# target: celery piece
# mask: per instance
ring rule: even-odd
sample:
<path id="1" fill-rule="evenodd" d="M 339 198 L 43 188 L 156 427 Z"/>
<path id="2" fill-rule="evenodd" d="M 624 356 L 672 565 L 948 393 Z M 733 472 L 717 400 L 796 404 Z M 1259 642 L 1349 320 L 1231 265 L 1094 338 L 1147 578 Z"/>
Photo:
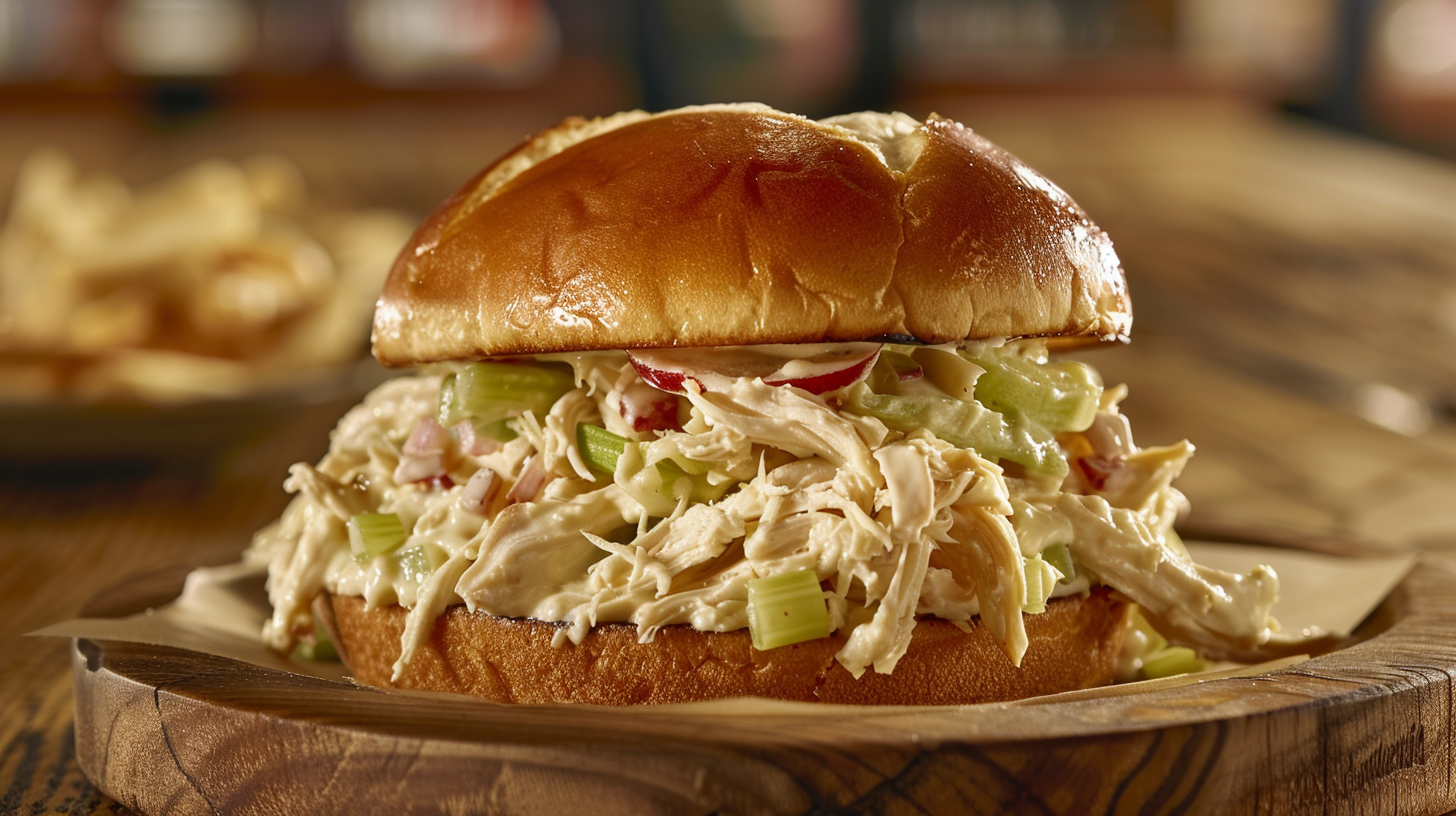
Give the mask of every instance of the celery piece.
<path id="1" fill-rule="evenodd" d="M 577 437 L 578 447 L 583 459 L 591 466 L 609 474 L 615 473 L 618 461 L 629 441 L 603 428 L 580 422 L 577 426 Z"/>
<path id="2" fill-rule="evenodd" d="M 728 479 L 716 484 L 709 479 L 710 464 L 685 459 L 663 458 L 649 464 L 648 456 L 652 451 L 651 443 L 634 443 L 592 426 L 579 426 L 579 444 L 584 458 L 591 462 L 595 456 L 602 461 L 592 464 L 599 469 L 610 462 L 615 482 L 628 494 L 640 503 L 648 515 L 660 517 L 670 515 L 684 498 L 690 503 L 705 503 L 715 501 L 737 484 Z M 591 453 L 593 447 L 607 447 L 604 454 Z M 606 434 L 599 445 L 587 437 L 600 437 Z"/>
<path id="3" fill-rule="evenodd" d="M 404 527 L 398 514 L 361 513 L 354 516 L 348 522 L 349 539 L 354 561 L 361 566 L 366 565 L 376 557 L 393 551 L 407 540 L 409 533 Z"/>
<path id="4" fill-rule="evenodd" d="M 1140 608 L 1134 605 L 1129 618 L 1129 635 L 1140 635 L 1147 644 L 1144 655 L 1148 655 L 1162 650 L 1168 647 L 1168 642 L 1147 620 L 1143 615 Z"/>
<path id="5" fill-rule="evenodd" d="M 457 389 L 457 377 L 456 373 L 450 373 L 443 378 L 437 406 L 437 422 L 443 427 L 448 428 L 453 426 L 463 417 L 459 416 Z"/>
<path id="6" fill-rule="evenodd" d="M 1041 558 L 1061 573 L 1063 581 L 1070 581 L 1076 578 L 1076 571 L 1072 561 L 1070 550 L 1067 544 L 1057 543 L 1045 547 L 1040 553 Z"/>
<path id="7" fill-rule="evenodd" d="M 831 622 L 819 581 L 813 572 L 805 570 L 752 580 L 748 582 L 748 609 L 749 627 L 753 645 L 757 649 L 763 651 L 800 642 L 827 637 L 831 632 Z"/>
<path id="8" fill-rule="evenodd" d="M 292 654 L 292 659 L 320 662 L 338 662 L 340 658 L 334 644 L 321 624 L 315 619 L 313 637 L 309 640 L 303 640 L 296 645 Z"/>
<path id="9" fill-rule="evenodd" d="M 1142 660 L 1141 676 L 1145 679 L 1156 679 L 1201 671 L 1206 668 L 1206 664 L 1191 648 L 1179 646 L 1170 646 L 1150 654 Z"/>
<path id="10" fill-rule="evenodd" d="M 420 544 L 397 552 L 395 556 L 404 575 L 417 583 L 421 583 L 445 562 L 446 558 L 444 553 L 438 546 L 430 544 Z"/>
<path id="11" fill-rule="evenodd" d="M 464 365 L 457 373 L 447 376 L 442 386 L 439 412 L 441 424 L 448 427 L 463 419 L 471 419 L 479 428 L 529 411 L 544 417 L 556 401 L 575 386 L 574 376 L 569 369 L 552 364 L 473 362 Z"/>
<path id="12" fill-rule="evenodd" d="M 663 485 L 663 472 L 660 468 L 648 466 L 645 459 L 646 445 L 634 443 L 628 444 L 626 440 L 622 440 L 621 452 L 616 457 L 614 470 L 611 474 L 614 482 L 630 497 L 638 502 L 646 515 L 660 518 L 670 515 L 678 505 L 678 501 L 672 497 Z M 585 459 L 587 448 L 581 447 Z M 609 456 L 616 451 L 611 449 Z"/>
<path id="13" fill-rule="evenodd" d="M 660 477 L 663 491 L 666 495 L 676 497 L 679 480 L 686 477 L 690 481 L 682 483 L 689 492 L 692 488 L 690 475 L 671 460 L 667 459 L 657 463 L 656 468 Z"/>
<path id="14" fill-rule="evenodd" d="M 850 390 L 844 410 L 877 418 L 893 429 L 909 433 L 922 428 L 953 445 L 972 449 L 989 458 L 999 458 L 1018 463 L 1029 469 L 1061 478 L 1066 473 L 1067 464 L 1055 439 L 1050 432 L 1026 421 L 1014 421 L 978 403 L 928 395 L 892 396 L 877 394 L 861 383 Z"/>
<path id="15" fill-rule="evenodd" d="M 1093 423 L 1102 390 L 1100 379 L 1094 369 L 1076 361 L 1040 362 L 1010 353 L 968 358 L 987 370 L 975 381 L 975 399 L 990 409 L 1011 416 L 1022 416 L 1051 432 L 1084 431 Z"/>
<path id="16" fill-rule="evenodd" d="M 1046 611 L 1046 604 L 1056 586 L 1059 576 L 1054 567 L 1039 556 L 1035 556 L 1024 561 L 1024 572 L 1026 588 L 1022 609 L 1025 613 L 1038 614 Z"/>
<path id="17" fill-rule="evenodd" d="M 478 421 L 503 409 L 513 411 L 531 410 L 544 417 L 554 402 L 575 386 L 574 376 L 569 368 L 537 364 L 474 362 L 465 365 L 461 372 L 459 383 L 461 403 L 467 413 Z"/>
<path id="18" fill-rule="evenodd" d="M 706 477 L 706 470 L 696 473 L 688 471 L 677 460 L 665 459 L 657 462 L 656 467 L 661 477 L 664 493 L 676 499 L 681 495 L 680 491 L 685 491 L 691 503 L 709 503 L 722 497 L 733 484 L 728 481 L 718 484 L 711 483 Z"/>
<path id="19" fill-rule="evenodd" d="M 475 425 L 476 434 L 494 439 L 501 442 L 508 442 L 518 437 L 518 433 L 509 426 L 510 419 L 501 419 L 494 421 Z"/>

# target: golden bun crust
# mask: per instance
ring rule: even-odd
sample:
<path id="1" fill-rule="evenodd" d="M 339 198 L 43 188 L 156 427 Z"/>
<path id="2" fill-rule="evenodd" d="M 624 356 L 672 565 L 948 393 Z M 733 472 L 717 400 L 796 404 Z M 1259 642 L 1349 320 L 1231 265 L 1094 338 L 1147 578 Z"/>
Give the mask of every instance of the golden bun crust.
<path id="1" fill-rule="evenodd" d="M 675 703 L 744 696 L 843 704 L 950 705 L 1005 701 L 1111 683 L 1129 609 L 1105 590 L 1053 600 L 1045 613 L 1025 617 L 1030 646 L 1019 669 L 1013 666 L 977 617 L 967 634 L 945 620 L 924 619 L 917 623 L 909 649 L 891 674 L 867 672 L 856 681 L 834 658 L 844 638 L 832 637 L 762 652 L 752 649 L 748 631 L 700 632 L 685 626 L 663 627 L 650 644 L 638 643 L 635 625 L 605 624 L 595 627 L 580 645 L 551 646 L 555 625 L 538 621 L 499 618 L 453 606 L 437 619 L 432 634 L 396 684 L 390 681 L 407 613 L 397 605 L 367 611 L 362 597 L 329 596 L 337 645 L 357 682 L 378 687 L 462 693 L 500 702 L 619 705 Z"/>
<path id="2" fill-rule="evenodd" d="M 583 350 L 853 341 L 903 335 L 931 344 L 1017 335 L 1121 340 L 1131 329 L 1131 308 L 1124 275 L 1109 239 L 1063 191 L 1019 160 L 959 123 L 934 115 L 922 124 L 902 114 L 856 114 L 818 122 L 758 105 L 716 105 L 650 114 L 634 112 L 592 121 L 572 120 L 535 136 L 471 180 L 423 223 L 395 263 L 378 303 L 374 327 L 374 354 L 387 365 Z"/>

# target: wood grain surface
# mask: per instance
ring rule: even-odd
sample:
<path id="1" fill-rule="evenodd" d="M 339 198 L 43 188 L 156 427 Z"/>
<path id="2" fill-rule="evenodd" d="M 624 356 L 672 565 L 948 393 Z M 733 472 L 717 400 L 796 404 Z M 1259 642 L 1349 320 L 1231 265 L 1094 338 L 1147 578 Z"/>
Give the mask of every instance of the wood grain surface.
<path id="1" fill-rule="evenodd" d="M 1180 484 L 1194 502 L 1191 529 L 1263 536 L 1321 547 L 1419 548 L 1440 559 L 1456 551 L 1456 436 L 1448 416 L 1456 373 L 1456 295 L 1456 167 L 1231 104 L 1100 99 L 1095 103 L 1043 100 L 1029 105 L 956 99 L 907 101 L 907 111 L 960 117 L 1022 156 L 1070 191 L 1112 235 L 1132 280 L 1136 319 L 1133 345 L 1094 353 L 1107 379 L 1132 386 L 1127 410 L 1144 445 L 1192 439 L 1200 449 Z M 1408 624 L 1409 643 L 1379 667 L 1341 667 L 1391 691 L 1370 694 L 1372 709 L 1319 727 L 1328 690 L 1353 686 L 1346 676 L 1302 669 L 1285 675 L 1306 702 L 1268 696 L 1265 681 L 1227 686 L 1232 705 L 1253 705 L 1248 717 L 1191 722 L 1156 738 L 1149 732 L 1123 733 L 1103 772 L 1071 771 L 1068 763 L 1084 739 L 1070 733 L 1030 746 L 982 735 L 942 764 L 851 736 L 831 763 L 800 766 L 793 751 L 761 754 L 763 774 L 785 767 L 814 779 L 835 777 L 858 798 L 815 801 L 796 784 L 784 788 L 784 802 L 832 809 L 913 813 L 898 787 L 940 781 L 962 810 L 1012 797 L 1025 812 L 1076 812 L 1102 802 L 1108 812 L 1173 812 L 1225 789 L 1213 780 L 1251 772 L 1262 786 L 1248 812 L 1292 812 L 1317 796 L 1365 803 L 1347 812 L 1429 812 L 1452 785 L 1448 670 L 1435 666 L 1450 646 L 1437 630 Z M 0 814 L 127 812 L 87 781 L 74 757 L 69 643 L 20 638 L 24 631 L 73 615 L 99 590 L 168 563 L 232 561 L 255 527 L 282 507 L 281 482 L 288 462 L 317 457 L 332 418 L 304 413 L 234 449 L 158 464 L 0 467 Z M 357 187 L 373 202 L 432 202 L 491 153 L 542 122 L 425 116 L 372 130 L 363 114 L 345 123 L 292 118 L 210 124 L 194 137 L 113 143 L 101 127 L 85 129 L 98 160 L 114 160 L 132 175 L 211 152 L 237 156 L 271 146 L 345 180 L 351 163 L 379 153 L 382 181 Z M 1274 787 L 1261 761 L 1319 744 L 1324 760 L 1292 787 Z M 585 790 L 545 762 L 490 778 L 502 796 L 547 778 L 561 797 Z M 0 137 L 0 165 L 14 167 L 17 149 L 51 131 L 10 120 Z M 1376 409 L 1393 390 L 1418 421 L 1399 433 L 1370 419 L 1391 419 Z M 1106 771 L 1129 780 L 1114 800 L 1090 799 Z M 1238 769 L 1213 761 L 1230 739 L 1257 748 L 1236 754 Z M 1022 779 L 1057 780 L 1056 791 L 1035 799 L 1018 787 Z M 1287 711 L 1254 733 L 1253 718 L 1265 704 Z M 335 148 L 353 130 L 365 134 L 356 151 Z M 695 791 L 696 769 L 673 789 Z M 479 801 L 460 803 L 459 812 L 490 809 Z M 1415 732 L 1386 726 L 1416 722 Z"/>
<path id="2" fill-rule="evenodd" d="M 1422 563 L 1384 604 L 1359 645 L 1267 675 L 1219 680 L 1116 697 L 942 708 L 836 707 L 829 712 L 741 713 L 686 706 L 635 707 L 497 705 L 457 698 L 386 693 L 159 647 L 78 640 L 73 651 L 78 761 L 103 790 L 145 814 L 270 813 L 286 807 L 313 814 L 496 813 L 769 814 L 909 812 L 943 814 L 1080 812 L 1255 813 L 1442 812 L 1456 804 L 1451 746 L 1456 669 L 1456 563 Z M 126 615 L 166 599 L 142 583 L 133 598 L 113 598 L 113 612 Z"/>

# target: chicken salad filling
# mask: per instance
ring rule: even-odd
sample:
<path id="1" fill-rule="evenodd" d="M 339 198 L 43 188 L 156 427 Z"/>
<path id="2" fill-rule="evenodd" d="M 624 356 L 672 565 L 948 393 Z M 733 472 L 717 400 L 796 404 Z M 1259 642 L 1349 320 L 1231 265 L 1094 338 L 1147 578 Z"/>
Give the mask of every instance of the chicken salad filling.
<path id="1" fill-rule="evenodd" d="M 705 632 L 749 628 L 759 648 L 837 633 L 845 638 L 836 659 L 853 674 L 891 672 L 908 646 L 917 616 L 933 616 L 965 626 L 977 615 L 1018 666 L 1028 644 L 1022 616 L 1043 612 L 1049 599 L 1107 585 L 1133 600 L 1169 639 L 1212 655 L 1246 653 L 1271 639 L 1278 578 L 1266 567 L 1241 575 L 1203 568 L 1191 561 L 1171 527 L 1187 501 L 1171 484 L 1194 452 L 1190 443 L 1141 449 L 1118 407 L 1127 389 L 1103 387 L 1096 371 L 1082 363 L 1052 360 L 1039 340 L 932 347 L 866 343 L 830 346 L 593 353 L 449 365 L 387 382 L 343 418 L 321 463 L 294 465 L 285 487 L 297 495 L 280 519 L 257 534 L 250 553 L 268 562 L 272 614 L 263 636 L 280 651 L 314 630 L 310 604 L 323 591 L 409 608 L 397 676 L 452 603 L 499 616 L 557 622 L 556 645 L 579 643 L 598 622 L 632 622 L 646 642 L 662 627 L 683 624 Z M 793 634 L 774 630 L 778 602 L 795 610 Z M 784 576 L 801 576 L 789 601 Z"/>

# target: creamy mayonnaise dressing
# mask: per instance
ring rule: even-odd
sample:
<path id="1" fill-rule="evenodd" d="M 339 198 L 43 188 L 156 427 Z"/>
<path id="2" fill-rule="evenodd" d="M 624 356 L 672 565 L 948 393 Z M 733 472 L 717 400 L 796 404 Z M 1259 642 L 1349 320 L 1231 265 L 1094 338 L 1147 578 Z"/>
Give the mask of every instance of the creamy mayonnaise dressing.
<path id="1" fill-rule="evenodd" d="M 646 642 L 663 626 L 684 624 L 706 632 L 747 627 L 747 582 L 768 575 L 811 569 L 825 586 L 832 626 L 847 638 L 836 657 L 853 674 L 891 671 L 908 646 L 917 614 L 963 623 L 978 615 L 1017 665 L 1027 647 L 1022 609 L 1041 609 L 1046 597 L 1029 598 L 1025 569 L 1061 576 L 1038 556 L 1047 546 L 1066 545 L 1079 573 L 1074 581 L 1046 581 L 1051 596 L 1085 592 L 1092 581 L 1112 587 L 1139 603 L 1169 637 L 1215 654 L 1248 651 L 1269 639 L 1278 580 L 1267 567 L 1238 576 L 1194 565 L 1169 531 L 1185 500 L 1171 484 L 1194 451 L 1189 443 L 1140 450 L 1116 405 L 1126 390 L 1107 389 L 1091 429 L 1059 438 L 1065 450 L 1093 451 L 1117 470 L 1101 484 L 1071 473 L 1063 480 L 1009 472 L 970 449 L 957 447 L 923 430 L 902 433 L 871 417 L 842 412 L 837 398 L 741 377 L 711 392 L 689 386 L 682 430 L 636 433 L 623 418 L 623 394 L 646 387 L 621 351 L 552 357 L 571 364 L 579 383 L 540 417 L 525 413 L 512 423 L 519 436 L 489 453 L 473 453 L 452 442 L 442 460 L 449 479 L 399 484 L 393 481 L 413 427 L 436 413 L 443 372 L 427 373 L 386 382 L 342 419 L 319 466 L 295 465 L 285 485 L 296 497 L 280 519 L 257 534 L 251 552 L 268 561 L 273 614 L 263 633 L 269 645 L 284 651 L 313 627 L 309 605 L 323 591 L 363 597 L 371 608 L 395 603 L 410 608 L 397 674 L 428 636 L 435 618 L 453 603 L 495 615 L 558 622 L 557 646 L 579 641 L 598 622 L 631 622 Z M 439 566 L 420 573 L 385 555 L 360 566 L 351 555 L 346 522 L 360 512 L 397 513 L 410 537 L 396 552 L 423 546 Z M 596 425 L 647 445 L 627 445 L 613 476 L 592 472 L 577 445 L 577 423 Z M 695 503 L 663 493 L 657 463 L 670 461 L 723 491 L 717 500 Z M 505 489 L 483 506 L 462 500 L 466 482 L 483 467 L 494 471 L 507 487 L 543 481 L 527 500 L 512 500 Z"/>

